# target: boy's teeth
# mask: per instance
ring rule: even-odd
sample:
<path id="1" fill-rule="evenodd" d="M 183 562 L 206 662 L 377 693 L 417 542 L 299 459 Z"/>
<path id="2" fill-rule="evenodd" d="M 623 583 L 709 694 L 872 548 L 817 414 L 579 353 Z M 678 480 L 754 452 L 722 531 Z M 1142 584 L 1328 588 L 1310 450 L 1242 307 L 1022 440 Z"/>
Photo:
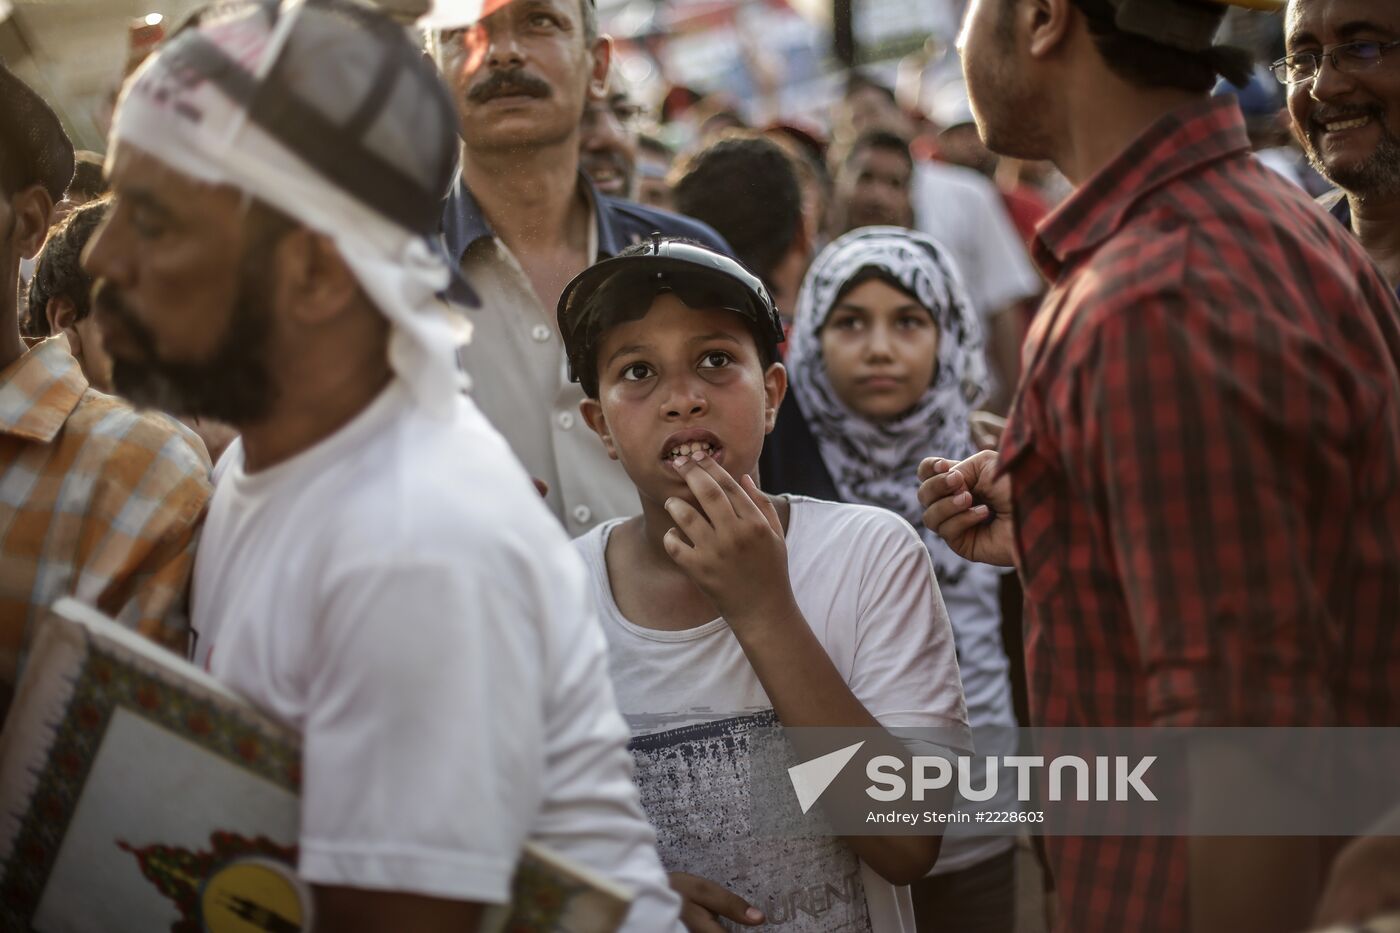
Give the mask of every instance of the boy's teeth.
<path id="1" fill-rule="evenodd" d="M 673 459 L 679 457 L 688 457 L 693 453 L 700 450 L 710 451 L 714 448 L 710 442 L 704 441 L 683 444 L 676 447 L 671 450 L 668 455 L 668 459 Z"/>

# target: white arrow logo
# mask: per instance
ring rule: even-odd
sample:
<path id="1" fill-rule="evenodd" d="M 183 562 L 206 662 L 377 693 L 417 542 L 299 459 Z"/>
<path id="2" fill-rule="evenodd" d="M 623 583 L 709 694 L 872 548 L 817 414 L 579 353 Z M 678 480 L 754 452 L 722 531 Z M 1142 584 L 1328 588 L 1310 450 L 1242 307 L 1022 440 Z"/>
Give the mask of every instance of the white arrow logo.
<path id="1" fill-rule="evenodd" d="M 863 741 L 789 768 L 788 772 L 799 802 L 802 814 L 806 814 L 864 744 Z"/>

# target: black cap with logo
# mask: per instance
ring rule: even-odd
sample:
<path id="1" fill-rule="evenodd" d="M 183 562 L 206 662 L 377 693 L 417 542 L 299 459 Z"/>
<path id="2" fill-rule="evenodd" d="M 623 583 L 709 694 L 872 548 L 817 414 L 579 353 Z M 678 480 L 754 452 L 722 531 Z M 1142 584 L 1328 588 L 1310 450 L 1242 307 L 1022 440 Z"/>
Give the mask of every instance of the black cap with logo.
<path id="1" fill-rule="evenodd" d="M 590 395 L 597 391 L 596 346 L 601 335 L 614 324 L 642 317 L 659 294 L 672 292 L 689 307 L 730 310 L 742 316 L 771 360 L 777 358 L 777 344 L 783 341 L 783 326 L 772 297 L 760 279 L 735 259 L 697 243 L 663 236 L 657 233 L 647 242 L 588 268 L 573 279 L 563 290 L 557 308 L 558 325 L 565 345 L 571 379 L 581 383 Z"/>

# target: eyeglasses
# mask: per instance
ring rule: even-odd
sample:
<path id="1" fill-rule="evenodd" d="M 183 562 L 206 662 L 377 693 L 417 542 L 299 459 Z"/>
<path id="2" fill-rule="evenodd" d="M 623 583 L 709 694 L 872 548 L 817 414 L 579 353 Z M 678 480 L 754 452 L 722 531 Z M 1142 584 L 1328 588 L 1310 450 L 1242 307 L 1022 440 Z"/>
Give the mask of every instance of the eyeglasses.
<path id="1" fill-rule="evenodd" d="M 1323 58 L 1329 59 L 1336 70 L 1350 74 L 1374 69 L 1382 64 L 1388 51 L 1400 46 L 1400 42 L 1356 41 L 1337 45 L 1319 52 L 1297 52 L 1271 64 L 1271 71 L 1281 84 L 1293 85 L 1313 80 L 1319 72 Z"/>
<path id="2" fill-rule="evenodd" d="M 644 107 L 626 100 L 615 100 L 609 104 L 609 108 L 620 123 L 629 127 L 639 122 L 646 112 Z"/>
<path id="3" fill-rule="evenodd" d="M 646 112 L 642 106 L 623 100 L 607 102 L 588 102 L 583 111 L 581 123 L 585 129 L 590 129 L 605 121 L 614 120 L 625 130 L 633 130 Z"/>

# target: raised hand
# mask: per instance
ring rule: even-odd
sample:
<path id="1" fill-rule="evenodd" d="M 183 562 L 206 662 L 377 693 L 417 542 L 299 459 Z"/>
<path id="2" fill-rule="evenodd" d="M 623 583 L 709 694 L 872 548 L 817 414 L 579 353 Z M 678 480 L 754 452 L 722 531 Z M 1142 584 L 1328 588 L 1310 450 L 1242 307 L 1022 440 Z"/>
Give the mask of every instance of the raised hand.
<path id="1" fill-rule="evenodd" d="M 675 466 L 694 496 L 697 506 L 678 498 L 669 499 L 664 505 L 676 525 L 665 537 L 666 552 L 712 602 L 732 626 L 790 611 L 796 605 L 788 580 L 786 545 L 781 520 L 772 502 L 746 474 L 737 480 L 703 451 L 676 460 Z"/>
<path id="2" fill-rule="evenodd" d="M 937 458 L 926 458 L 919 466 L 919 500 L 924 509 L 923 523 L 947 542 L 954 552 L 968 560 L 1000 566 L 1013 566 L 1015 556 L 1011 487 L 1009 479 L 996 476 L 997 454 L 993 451 L 982 451 L 961 462 Z"/>

